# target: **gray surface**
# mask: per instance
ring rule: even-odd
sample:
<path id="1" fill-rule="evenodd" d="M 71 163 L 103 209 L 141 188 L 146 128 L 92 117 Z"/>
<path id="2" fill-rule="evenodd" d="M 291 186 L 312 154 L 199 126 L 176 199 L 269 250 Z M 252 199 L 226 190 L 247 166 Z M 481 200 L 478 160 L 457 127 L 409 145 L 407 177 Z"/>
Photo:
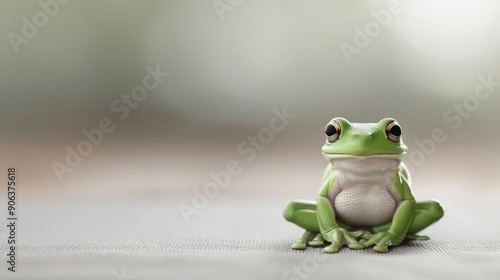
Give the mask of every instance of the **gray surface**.
<path id="1" fill-rule="evenodd" d="M 121 274 L 124 268 L 127 275 L 140 279 L 283 279 L 285 272 L 295 266 L 303 266 L 309 279 L 339 278 L 378 279 L 477 279 L 476 275 L 481 274 L 480 279 L 499 279 L 500 247 L 498 240 L 471 241 L 438 239 L 432 241 L 413 243 L 393 249 L 390 254 L 380 255 L 367 250 L 359 251 L 342 250 L 338 255 L 322 255 L 321 249 L 312 249 L 301 252 L 290 251 L 289 247 L 291 240 L 242 240 L 226 239 L 224 240 L 178 240 L 174 241 L 117 243 L 109 242 L 94 242 L 47 244 L 25 244 L 20 247 L 23 263 L 20 267 L 21 272 L 7 279 L 113 279 L 113 269 Z"/>
<path id="2" fill-rule="evenodd" d="M 188 225 L 183 222 L 177 209 L 178 204 L 191 198 L 175 196 L 170 193 L 143 193 L 135 195 L 110 194 L 98 196 L 72 196 L 65 194 L 63 199 L 50 195 L 21 195 L 18 260 L 18 273 L 7 273 L 4 261 L 0 268 L 0 279 L 244 279 L 342 279 L 348 278 L 362 279 L 498 279 L 500 275 L 500 228 L 496 220 L 498 191 L 492 191 L 478 197 L 477 192 L 455 189 L 451 197 L 446 189 L 434 190 L 419 190 L 421 199 L 427 199 L 429 194 L 441 198 L 447 212 L 444 219 L 424 232 L 433 238 L 429 241 L 413 242 L 393 249 L 387 254 L 377 254 L 368 249 L 357 251 L 346 249 L 335 255 L 324 255 L 320 248 L 297 252 L 288 248 L 301 233 L 301 229 L 282 220 L 281 211 L 289 197 L 268 197 L 257 194 L 248 195 L 223 193 L 218 197 Z M 310 271 L 300 277 L 285 274 L 295 266 L 301 266 Z M 2 240 L 1 255 L 5 256 L 6 243 Z M 468 207 L 462 207 L 466 200 Z"/>

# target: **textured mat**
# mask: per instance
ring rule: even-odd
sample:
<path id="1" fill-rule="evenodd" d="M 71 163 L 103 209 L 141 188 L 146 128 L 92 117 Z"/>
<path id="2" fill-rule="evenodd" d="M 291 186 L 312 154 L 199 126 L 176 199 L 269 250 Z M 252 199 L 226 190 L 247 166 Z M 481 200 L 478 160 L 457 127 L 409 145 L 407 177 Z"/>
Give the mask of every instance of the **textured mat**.
<path id="1" fill-rule="evenodd" d="M 303 251 L 293 251 L 288 248 L 293 240 L 177 240 L 165 242 L 90 242 L 46 244 L 40 243 L 21 244 L 18 251 L 21 260 L 18 273 L 2 273 L 2 279 L 191 279 L 324 279 L 328 277 L 336 279 L 497 279 L 500 275 L 500 244 L 499 240 L 467 241 L 457 241 L 435 240 L 409 243 L 393 249 L 390 254 L 377 254 L 368 249 L 355 251 L 344 248 L 339 254 L 333 255 L 322 254 L 320 247 Z"/>

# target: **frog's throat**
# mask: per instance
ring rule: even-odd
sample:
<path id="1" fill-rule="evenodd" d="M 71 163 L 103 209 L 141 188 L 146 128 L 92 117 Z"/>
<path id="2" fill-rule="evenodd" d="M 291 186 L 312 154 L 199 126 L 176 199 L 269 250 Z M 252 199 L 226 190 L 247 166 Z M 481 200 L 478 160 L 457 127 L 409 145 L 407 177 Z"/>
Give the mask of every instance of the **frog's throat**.
<path id="1" fill-rule="evenodd" d="M 342 154 L 327 154 L 323 153 L 324 157 L 329 160 L 331 160 L 343 158 L 353 158 L 361 160 L 363 160 L 371 158 L 379 158 L 392 159 L 396 159 L 401 160 L 405 153 L 401 154 L 390 154 L 392 153 L 382 154 L 362 155 Z"/>

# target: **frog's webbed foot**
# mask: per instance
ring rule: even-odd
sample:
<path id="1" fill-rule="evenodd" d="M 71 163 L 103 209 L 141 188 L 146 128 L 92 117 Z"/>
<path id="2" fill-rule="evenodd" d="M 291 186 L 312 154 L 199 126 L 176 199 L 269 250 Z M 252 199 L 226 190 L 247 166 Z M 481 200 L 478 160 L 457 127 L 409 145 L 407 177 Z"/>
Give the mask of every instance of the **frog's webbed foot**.
<path id="1" fill-rule="evenodd" d="M 324 242 L 322 235 L 323 234 L 317 233 L 313 240 L 312 240 L 307 243 L 311 246 L 316 247 L 321 246 L 325 243 Z"/>
<path id="2" fill-rule="evenodd" d="M 332 243 L 322 250 L 326 253 L 337 253 L 345 244 L 351 249 L 361 249 L 365 248 L 364 244 L 357 241 L 357 239 L 355 236 L 358 236 L 362 234 L 362 231 L 349 232 L 349 231 L 341 227 L 337 227 L 323 234 L 323 238 Z M 354 233 L 355 237 L 351 234 Z"/>
<path id="3" fill-rule="evenodd" d="M 303 250 L 307 247 L 307 243 L 310 238 L 312 234 L 312 232 L 310 231 L 306 231 L 291 247 L 292 249 L 299 250 Z"/>
<path id="4" fill-rule="evenodd" d="M 366 231 L 364 230 L 357 230 L 355 231 L 350 231 L 348 232 L 352 235 L 351 236 L 357 239 L 361 238 Z"/>
<path id="5" fill-rule="evenodd" d="M 292 249 L 299 250 L 304 250 L 308 246 L 316 247 L 321 246 L 325 243 L 324 242 L 322 235 L 319 233 L 312 232 L 310 231 L 306 231 L 291 247 Z M 311 241 L 311 236 L 312 238 L 314 235 L 314 237 Z"/>
<path id="6" fill-rule="evenodd" d="M 297 250 L 303 250 L 308 246 L 305 243 L 298 240 L 299 241 L 297 241 L 292 245 L 291 246 L 292 249 Z"/>
<path id="7" fill-rule="evenodd" d="M 364 242 L 363 244 L 367 247 L 374 245 L 373 250 L 379 253 L 385 253 L 389 251 L 389 247 L 391 246 L 395 246 L 401 244 L 403 240 L 397 237 L 391 233 L 387 231 L 385 232 L 381 232 L 374 234 L 373 235 L 369 240 Z"/>
<path id="8" fill-rule="evenodd" d="M 371 231 L 363 230 L 358 230 L 354 231 L 350 231 L 351 236 L 355 238 L 358 242 L 363 243 L 367 241 L 372 238 L 375 234 L 370 232 Z"/>

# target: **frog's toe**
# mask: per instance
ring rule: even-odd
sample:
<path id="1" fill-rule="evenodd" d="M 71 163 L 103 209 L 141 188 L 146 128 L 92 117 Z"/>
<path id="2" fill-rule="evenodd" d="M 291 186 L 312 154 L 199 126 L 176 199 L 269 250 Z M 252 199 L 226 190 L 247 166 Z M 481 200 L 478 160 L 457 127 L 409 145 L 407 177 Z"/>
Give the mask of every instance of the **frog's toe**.
<path id="1" fill-rule="evenodd" d="M 316 247 L 321 246 L 325 243 L 324 242 L 323 240 L 312 240 L 307 243 L 311 246 Z"/>
<path id="2" fill-rule="evenodd" d="M 376 235 L 378 234 L 372 233 L 368 232 L 370 231 L 366 231 L 362 234 L 361 238 L 368 240 L 372 238 Z"/>
<path id="3" fill-rule="evenodd" d="M 373 250 L 379 253 L 387 253 L 389 251 L 387 246 L 381 245 L 375 245 L 377 246 L 373 247 Z"/>
<path id="4" fill-rule="evenodd" d="M 328 246 L 323 249 L 324 252 L 327 253 L 336 253 L 340 250 L 341 246 L 342 245 L 332 244 Z"/>
<path id="5" fill-rule="evenodd" d="M 360 249 L 364 249 L 365 247 L 365 245 L 359 242 L 352 242 L 348 245 L 350 249 L 358 250 Z"/>
<path id="6" fill-rule="evenodd" d="M 305 243 L 306 242 L 298 241 L 292 245 L 291 248 L 295 250 L 303 250 L 307 247 Z"/>
<path id="7" fill-rule="evenodd" d="M 291 246 L 292 249 L 299 250 L 304 250 L 307 246 L 307 242 L 310 238 L 313 233 L 310 231 L 305 231 L 303 235 Z"/>
<path id="8" fill-rule="evenodd" d="M 312 246 L 316 247 L 321 246 L 325 243 L 324 242 L 323 238 L 321 234 L 317 234 L 314 239 L 308 242 L 309 245 Z"/>
<path id="9" fill-rule="evenodd" d="M 425 235 L 407 235 L 405 238 L 405 239 L 410 240 L 422 240 L 420 241 L 430 240 L 430 237 Z"/>
<path id="10" fill-rule="evenodd" d="M 365 233 L 365 230 L 358 230 L 354 231 L 351 231 L 350 233 L 353 237 L 358 238 L 362 237 Z"/>

